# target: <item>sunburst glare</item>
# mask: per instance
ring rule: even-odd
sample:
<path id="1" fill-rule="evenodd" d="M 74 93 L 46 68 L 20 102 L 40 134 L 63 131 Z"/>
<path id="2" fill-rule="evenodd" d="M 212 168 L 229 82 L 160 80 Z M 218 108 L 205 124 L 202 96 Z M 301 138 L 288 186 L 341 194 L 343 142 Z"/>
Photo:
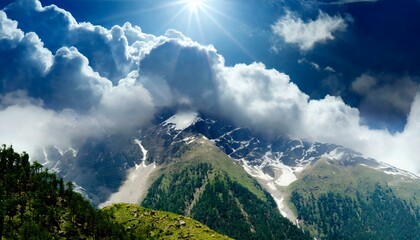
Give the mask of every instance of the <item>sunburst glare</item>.
<path id="1" fill-rule="evenodd" d="M 189 10 L 192 12 L 196 12 L 201 8 L 204 6 L 204 0 L 186 0 L 184 1 L 186 5 L 187 5 Z"/>

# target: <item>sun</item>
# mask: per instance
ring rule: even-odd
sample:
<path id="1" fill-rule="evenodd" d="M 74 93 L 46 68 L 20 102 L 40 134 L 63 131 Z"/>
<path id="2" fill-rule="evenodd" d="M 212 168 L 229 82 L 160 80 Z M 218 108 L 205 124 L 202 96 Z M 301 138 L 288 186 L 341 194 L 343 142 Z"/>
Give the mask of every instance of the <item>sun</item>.
<path id="1" fill-rule="evenodd" d="M 188 7 L 191 12 L 196 12 L 201 8 L 202 8 L 204 4 L 204 0 L 185 0 L 185 3 Z"/>

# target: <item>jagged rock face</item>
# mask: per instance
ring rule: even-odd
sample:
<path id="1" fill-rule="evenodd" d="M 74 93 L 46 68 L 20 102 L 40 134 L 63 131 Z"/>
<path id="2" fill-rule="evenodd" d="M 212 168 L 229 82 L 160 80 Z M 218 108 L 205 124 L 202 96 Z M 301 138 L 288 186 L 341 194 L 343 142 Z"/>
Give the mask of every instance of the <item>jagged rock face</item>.
<path id="1" fill-rule="evenodd" d="M 239 160 L 246 160 L 251 165 L 260 165 L 264 160 L 268 159 L 276 161 L 280 161 L 286 165 L 292 167 L 298 166 L 320 158 L 327 153 L 329 153 L 338 148 L 342 149 L 347 154 L 346 158 L 352 159 L 357 155 L 362 155 L 334 144 L 325 144 L 300 140 L 296 140 L 281 136 L 273 140 L 268 139 L 252 133 L 248 128 L 236 128 L 231 124 L 225 123 L 208 118 L 204 118 L 199 120 L 187 130 L 193 132 L 197 132 L 202 134 L 211 140 L 228 155 L 233 158 Z"/>

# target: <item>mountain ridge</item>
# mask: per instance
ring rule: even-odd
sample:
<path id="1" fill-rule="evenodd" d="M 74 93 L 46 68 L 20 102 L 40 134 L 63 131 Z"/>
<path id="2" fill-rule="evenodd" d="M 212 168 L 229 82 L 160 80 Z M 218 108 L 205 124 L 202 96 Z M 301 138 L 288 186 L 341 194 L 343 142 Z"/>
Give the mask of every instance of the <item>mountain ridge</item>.
<path id="1" fill-rule="evenodd" d="M 188 147 L 203 141 L 211 148 L 228 158 L 251 177 L 259 182 L 272 197 L 279 212 L 302 229 L 309 229 L 314 236 L 330 236 L 319 230 L 323 225 L 321 219 L 306 226 L 302 220 L 296 205 L 291 199 L 293 192 L 293 186 L 302 182 L 302 178 L 313 171 L 313 167 L 328 161 L 332 161 L 345 171 L 354 167 L 360 168 L 364 171 L 375 173 L 374 178 L 366 179 L 367 183 L 375 187 L 375 182 L 386 183 L 397 193 L 391 197 L 405 201 L 414 201 L 417 205 L 420 198 L 416 198 L 420 178 L 416 175 L 364 156 L 352 150 L 338 145 L 292 139 L 282 136 L 275 138 L 266 138 L 261 135 L 253 133 L 249 128 L 236 126 L 228 121 L 210 117 L 205 114 L 192 111 L 184 111 L 178 114 L 175 110 L 167 109 L 156 115 L 153 126 L 135 133 L 119 142 L 131 145 L 120 149 L 124 153 L 113 152 L 115 158 L 110 166 L 116 166 L 108 169 L 109 172 L 118 171 L 116 182 L 111 184 L 105 182 L 104 186 L 110 194 L 101 196 L 99 204 L 110 200 L 111 193 L 115 194 L 124 182 L 128 182 L 132 179 L 130 174 L 147 169 L 159 169 L 144 180 L 137 182 L 143 186 L 142 195 L 132 202 L 140 201 L 145 198 L 155 182 L 159 179 L 159 173 L 165 171 L 165 167 L 175 163 L 188 152 Z M 193 202 L 188 204 L 188 209 L 177 213 L 188 214 L 193 214 L 192 210 L 199 199 L 205 191 L 199 187 L 191 190 Z M 327 188 L 332 170 L 324 178 L 316 178 L 316 182 Z M 65 153 L 71 157 L 76 150 L 79 157 L 84 151 L 76 148 Z M 351 174 L 352 181 L 362 181 L 357 173 Z M 240 210 L 247 205 L 237 204 L 239 215 L 245 216 Z M 93 145 L 92 149 L 107 149 L 107 144 L 97 147 Z M 321 195 L 316 195 L 315 201 L 326 201 Z M 108 143 L 119 139 L 109 136 Z M 221 179 L 220 187 L 229 182 Z M 350 197 L 344 194 L 337 197 Z M 50 166 L 54 163 L 50 158 Z M 204 181 L 208 181 L 208 177 L 204 177 Z M 100 157 L 102 152 L 97 151 Z M 364 191 L 360 194 L 369 194 Z M 329 195 L 329 190 L 324 192 Z M 89 195 L 90 190 L 86 188 Z M 246 217 L 243 221 L 247 223 Z M 134 156 L 130 158 L 125 156 Z"/>

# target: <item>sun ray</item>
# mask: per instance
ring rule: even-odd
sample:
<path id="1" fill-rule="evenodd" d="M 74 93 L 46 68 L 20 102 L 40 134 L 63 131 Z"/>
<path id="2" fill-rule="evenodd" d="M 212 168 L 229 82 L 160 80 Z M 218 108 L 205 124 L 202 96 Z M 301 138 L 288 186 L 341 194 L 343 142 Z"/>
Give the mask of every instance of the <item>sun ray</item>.
<path id="1" fill-rule="evenodd" d="M 219 29 L 240 49 L 249 57 L 254 60 L 255 60 L 255 57 L 239 42 L 229 31 L 224 28 L 220 22 L 216 19 L 205 9 L 202 10 L 204 11 L 202 11 Z"/>
<path id="2" fill-rule="evenodd" d="M 182 14 L 186 11 L 187 11 L 188 7 L 188 6 L 184 6 L 174 15 L 164 24 L 162 25 L 164 26 L 160 27 L 159 31 L 164 31 L 166 30 L 168 25 L 170 25 L 173 21 L 174 23 L 175 19 L 179 18 L 181 15 Z"/>

